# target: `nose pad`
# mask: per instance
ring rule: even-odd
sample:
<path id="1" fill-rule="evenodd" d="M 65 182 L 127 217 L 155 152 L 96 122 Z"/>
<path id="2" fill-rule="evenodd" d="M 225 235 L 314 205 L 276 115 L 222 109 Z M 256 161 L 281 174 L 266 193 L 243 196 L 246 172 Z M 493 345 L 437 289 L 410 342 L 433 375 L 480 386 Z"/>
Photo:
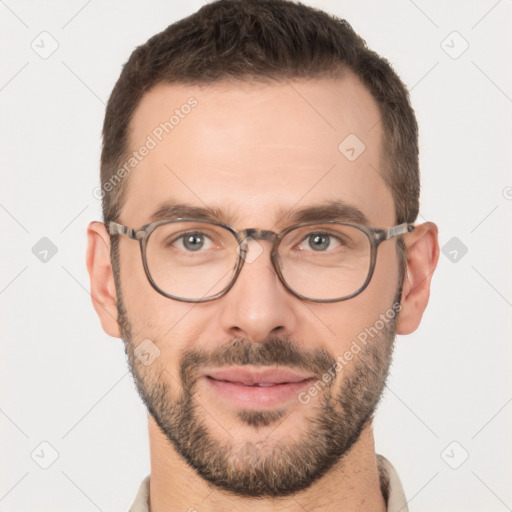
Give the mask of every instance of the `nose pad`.
<path id="1" fill-rule="evenodd" d="M 242 257 L 245 263 L 251 264 L 259 258 L 263 254 L 264 250 L 263 245 L 254 238 L 250 236 L 243 241 L 241 245 L 238 245 L 237 250 L 237 254 Z"/>

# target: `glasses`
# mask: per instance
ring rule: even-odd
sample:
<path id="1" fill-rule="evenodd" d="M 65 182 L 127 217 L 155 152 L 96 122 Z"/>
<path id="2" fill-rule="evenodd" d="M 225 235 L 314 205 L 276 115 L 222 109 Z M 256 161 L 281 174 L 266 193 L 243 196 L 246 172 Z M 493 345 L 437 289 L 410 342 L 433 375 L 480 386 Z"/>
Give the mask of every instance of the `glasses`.
<path id="1" fill-rule="evenodd" d="M 107 228 L 110 235 L 124 235 L 139 241 L 145 272 L 150 283 L 155 290 L 166 297 L 179 301 L 197 303 L 210 301 L 220 298 L 232 288 L 242 269 L 244 262 L 251 263 L 263 251 L 259 244 L 254 247 L 259 253 L 249 254 L 250 241 L 264 240 L 272 243 L 271 262 L 282 284 L 295 296 L 306 301 L 325 303 L 347 300 L 359 294 L 368 286 L 374 271 L 378 247 L 382 242 L 414 230 L 414 225 L 406 223 L 385 229 L 344 222 L 330 221 L 301 223 L 290 227 L 278 234 L 272 231 L 253 229 L 237 231 L 227 224 L 190 218 L 177 218 L 148 224 L 136 230 L 114 222 L 109 222 Z"/>

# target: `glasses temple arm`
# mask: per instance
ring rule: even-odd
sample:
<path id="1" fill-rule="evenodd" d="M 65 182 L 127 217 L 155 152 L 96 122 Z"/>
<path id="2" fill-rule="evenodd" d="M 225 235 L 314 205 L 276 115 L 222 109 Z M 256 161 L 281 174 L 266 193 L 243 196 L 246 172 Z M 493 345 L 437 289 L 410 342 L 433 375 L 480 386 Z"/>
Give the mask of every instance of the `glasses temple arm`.
<path id="1" fill-rule="evenodd" d="M 125 235 L 132 239 L 138 239 L 137 235 L 134 229 L 128 227 L 121 224 L 115 223 L 117 222 L 110 221 L 107 226 L 108 231 L 110 235 Z"/>
<path id="2" fill-rule="evenodd" d="M 387 240 L 394 237 L 408 233 L 414 230 L 415 226 L 413 224 L 405 223 L 404 223 L 399 225 L 386 229 L 386 233 L 385 238 Z"/>

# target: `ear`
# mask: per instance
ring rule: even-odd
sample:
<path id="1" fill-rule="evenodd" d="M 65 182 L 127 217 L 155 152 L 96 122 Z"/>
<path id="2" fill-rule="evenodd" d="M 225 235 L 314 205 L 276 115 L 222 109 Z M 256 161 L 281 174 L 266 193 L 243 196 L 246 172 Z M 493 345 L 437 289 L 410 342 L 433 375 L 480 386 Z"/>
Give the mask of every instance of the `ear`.
<path id="1" fill-rule="evenodd" d="M 409 334 L 415 331 L 419 325 L 424 311 L 428 303 L 430 291 L 431 279 L 439 258 L 438 230 L 436 225 L 430 221 L 416 226 L 415 230 L 405 236 L 404 240 L 407 250 L 407 267 L 404 279 L 401 303 L 402 308 L 398 317 L 397 334 Z"/>
<path id="2" fill-rule="evenodd" d="M 120 328 L 118 322 L 116 300 L 117 299 L 114 278 L 110 256 L 110 237 L 104 224 L 100 222 L 91 222 L 88 227 L 87 232 L 88 242 L 86 260 L 87 267 L 90 278 L 91 296 L 94 308 L 100 319 L 104 331 L 111 336 L 121 338 Z"/>

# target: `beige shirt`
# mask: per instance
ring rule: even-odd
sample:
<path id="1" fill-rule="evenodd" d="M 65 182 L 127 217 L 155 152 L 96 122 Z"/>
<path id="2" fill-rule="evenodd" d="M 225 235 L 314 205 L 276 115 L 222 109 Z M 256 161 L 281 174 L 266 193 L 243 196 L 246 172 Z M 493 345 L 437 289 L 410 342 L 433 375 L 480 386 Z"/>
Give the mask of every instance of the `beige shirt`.
<path id="1" fill-rule="evenodd" d="M 387 459 L 380 455 L 377 455 L 377 460 L 380 479 L 381 490 L 387 504 L 387 512 L 408 512 L 407 502 L 405 496 L 401 483 L 395 469 Z M 135 500 L 129 512 L 150 512 L 149 501 L 150 476 L 147 476 L 143 481 L 140 487 Z"/>

